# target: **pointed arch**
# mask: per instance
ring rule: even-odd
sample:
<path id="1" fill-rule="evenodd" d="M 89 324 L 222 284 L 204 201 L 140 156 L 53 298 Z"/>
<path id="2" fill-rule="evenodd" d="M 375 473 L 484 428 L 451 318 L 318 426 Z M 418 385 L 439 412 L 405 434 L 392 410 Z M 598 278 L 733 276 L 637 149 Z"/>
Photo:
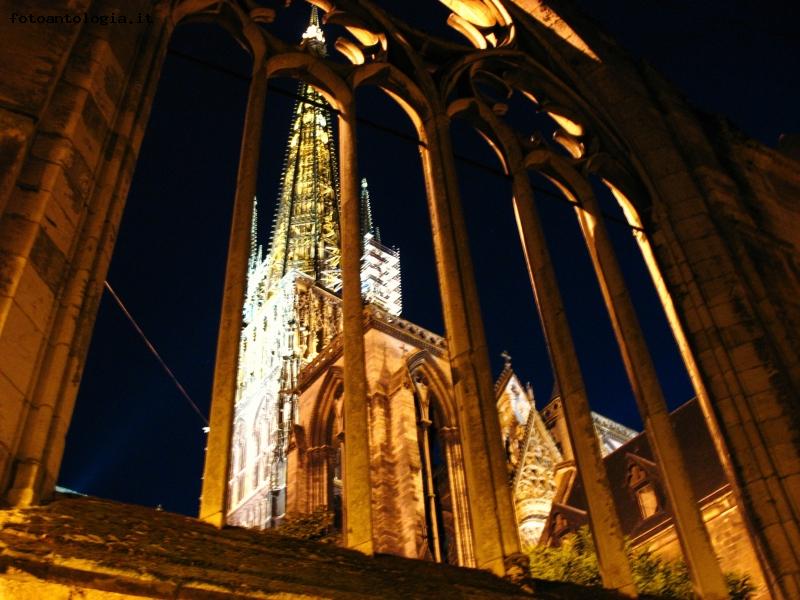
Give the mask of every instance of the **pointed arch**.
<path id="1" fill-rule="evenodd" d="M 265 66 L 267 78 L 282 77 L 291 77 L 305 82 L 317 89 L 334 109 L 340 112 L 347 112 L 352 104 L 352 92 L 349 85 L 342 79 L 322 60 L 309 54 L 301 52 L 287 52 L 270 56 L 266 61 Z"/>
<path id="2" fill-rule="evenodd" d="M 447 377 L 437 363 L 434 357 L 426 350 L 421 350 L 407 357 L 406 364 L 412 380 L 415 373 L 423 373 L 429 382 L 429 386 L 433 391 L 442 411 L 446 428 L 458 428 L 458 416 L 454 402 L 450 392 L 451 385 Z"/>
<path id="3" fill-rule="evenodd" d="M 172 29 L 186 21 L 195 20 L 210 20 L 217 23 L 227 31 L 241 45 L 250 53 L 254 60 L 254 69 L 260 64 L 266 54 L 267 49 L 262 31 L 249 15 L 242 10 L 237 4 L 228 0 L 185 0 L 176 4 L 172 10 L 169 19 Z"/>
<path id="4" fill-rule="evenodd" d="M 328 370 L 310 412 L 312 416 L 309 426 L 309 445 L 313 448 L 328 444 L 329 419 L 335 412 L 335 402 L 343 393 L 344 379 L 343 368 L 335 366 Z"/>

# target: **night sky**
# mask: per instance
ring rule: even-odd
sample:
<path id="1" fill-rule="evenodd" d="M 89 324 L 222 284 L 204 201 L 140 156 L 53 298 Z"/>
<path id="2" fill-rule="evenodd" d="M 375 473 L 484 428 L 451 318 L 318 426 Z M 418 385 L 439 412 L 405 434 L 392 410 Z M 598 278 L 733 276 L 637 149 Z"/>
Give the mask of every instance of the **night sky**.
<path id="1" fill-rule="evenodd" d="M 125 212 L 108 279 L 202 412 L 208 412 L 226 249 L 247 88 L 247 80 L 186 60 L 180 52 L 244 75 L 249 72 L 247 55 L 221 30 L 209 25 L 190 25 L 177 29 L 162 75 Z M 108 295 L 102 301 L 70 432 L 59 483 L 80 492 L 196 515 L 205 438 L 199 419 Z M 797 108 L 800 103 L 800 44 L 788 3 L 730 1 L 713 2 L 618 0 L 579 0 L 578 5 L 635 56 L 654 65 L 700 109 L 725 115 L 744 132 L 773 147 L 782 132 L 800 133 Z M 490 171 L 498 168 L 496 158 L 465 124 L 454 123 L 453 134 L 457 154 L 491 168 L 486 170 L 459 160 L 458 170 L 494 372 L 503 368 L 500 352 L 507 349 L 522 380 L 532 382 L 539 408 L 550 399 L 553 380 L 513 220 L 508 182 Z M 385 243 L 400 247 L 403 270 L 404 317 L 436 332 L 443 332 L 422 176 L 416 145 L 361 123 L 358 130 L 359 172 L 369 180 L 375 220 Z M 589 260 L 571 206 L 546 194 L 537 197 L 567 308 L 593 409 L 632 427 L 641 426 Z M 689 399 L 693 394 L 637 248 L 626 226 L 608 222 L 671 408 Z M 269 95 L 258 189 L 261 241 L 265 245 L 275 206 L 292 99 L 278 92 L 297 90 L 295 81 L 274 79 L 275 92 Z M 416 27 L 456 40 L 459 36 L 443 25 L 447 11 L 437 1 L 391 2 L 382 3 Z M 358 91 L 357 114 L 412 136 L 411 124 L 396 105 L 376 89 Z M 285 39 L 299 39 L 307 21 L 308 7 L 297 1 L 276 22 Z M 519 116 L 515 99 L 509 113 L 516 126 L 548 128 L 539 116 Z M 620 214 L 612 200 L 600 198 L 608 214 Z M 327 29 L 329 44 L 336 37 Z M 534 177 L 535 186 L 548 186 Z"/>

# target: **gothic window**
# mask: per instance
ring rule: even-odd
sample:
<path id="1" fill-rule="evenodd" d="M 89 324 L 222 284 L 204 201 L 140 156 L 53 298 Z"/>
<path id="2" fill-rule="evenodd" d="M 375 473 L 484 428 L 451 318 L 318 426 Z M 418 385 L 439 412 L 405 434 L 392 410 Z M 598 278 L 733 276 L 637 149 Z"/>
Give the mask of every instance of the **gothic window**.
<path id="1" fill-rule="evenodd" d="M 432 560 L 458 565 L 453 508 L 449 479 L 449 473 L 445 442 L 442 436 L 442 430 L 445 423 L 436 398 L 429 392 L 423 376 L 416 376 L 416 384 L 415 404 L 418 428 L 418 444 L 420 457 L 425 513 L 424 535 L 425 545 L 425 557 Z M 422 394 L 427 394 L 424 402 Z"/>
<path id="2" fill-rule="evenodd" d="M 662 505 L 656 483 L 644 467 L 632 461 L 628 467 L 627 484 L 635 499 L 642 519 L 646 519 L 654 515 L 662 510 Z"/>
<path id="3" fill-rule="evenodd" d="M 244 497 L 244 478 L 243 469 L 245 468 L 247 447 L 245 437 L 243 431 L 243 425 L 237 424 L 235 430 L 233 442 L 234 454 L 232 464 L 232 487 L 231 494 L 233 497 L 233 502 L 238 502 Z"/>
<path id="4" fill-rule="evenodd" d="M 636 495 L 641 514 L 643 518 L 649 517 L 659 511 L 660 507 L 655 489 L 651 483 L 647 483 L 636 490 Z"/>
<path id="5" fill-rule="evenodd" d="M 330 413 L 326 427 L 326 438 L 328 447 L 327 484 L 328 509 L 332 514 L 333 529 L 337 532 L 341 532 L 343 523 L 342 500 L 343 483 L 342 478 L 342 450 L 339 420 L 337 418 L 337 410 L 344 389 L 340 384 L 335 393 L 334 408 Z"/>

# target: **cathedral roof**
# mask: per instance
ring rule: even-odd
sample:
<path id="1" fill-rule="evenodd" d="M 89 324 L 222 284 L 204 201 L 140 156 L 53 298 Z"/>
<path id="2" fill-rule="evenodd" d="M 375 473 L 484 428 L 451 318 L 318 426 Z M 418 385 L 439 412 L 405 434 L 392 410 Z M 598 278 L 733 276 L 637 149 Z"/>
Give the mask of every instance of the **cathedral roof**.
<path id="1" fill-rule="evenodd" d="M 667 527 L 671 522 L 668 504 L 645 432 L 641 433 L 604 458 L 609 481 L 620 518 L 623 534 L 633 539 L 642 534 Z M 671 413 L 671 419 L 685 460 L 695 497 L 698 501 L 705 502 L 724 494 L 729 486 L 697 399 L 692 399 Z M 646 518 L 642 518 L 637 498 L 628 483 L 628 476 L 632 464 L 638 464 L 654 484 L 663 509 Z M 586 496 L 578 476 L 571 490 L 562 504 L 582 512 L 587 509 Z M 550 518 L 560 510 L 555 504 Z"/>

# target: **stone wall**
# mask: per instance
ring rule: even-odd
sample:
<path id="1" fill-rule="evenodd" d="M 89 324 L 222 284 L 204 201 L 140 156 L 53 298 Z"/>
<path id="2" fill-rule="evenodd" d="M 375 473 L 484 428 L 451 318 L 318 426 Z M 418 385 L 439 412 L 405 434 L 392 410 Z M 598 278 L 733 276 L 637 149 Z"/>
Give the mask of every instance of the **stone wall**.
<path id="1" fill-rule="evenodd" d="M 703 503 L 702 515 L 710 536 L 713 547 L 723 571 L 749 575 L 755 588 L 753 600 L 764 600 L 770 598 L 763 573 L 758 563 L 757 556 L 742 519 L 741 514 L 730 491 L 726 491 Z M 667 527 L 653 535 L 648 532 L 631 541 L 635 547 L 648 547 L 656 554 L 668 560 L 681 559 L 682 555 L 674 526 L 670 523 Z"/>
<path id="2" fill-rule="evenodd" d="M 593 25 L 576 13 L 567 0 L 514 0 L 512 12 L 525 45 L 579 99 L 613 145 L 606 151 L 627 162 L 640 191 L 630 200 L 637 209 L 653 249 L 653 264 L 663 276 L 662 294 L 717 445 L 769 578 L 785 597 L 800 596 L 800 560 L 793 549 L 800 547 L 800 445 L 796 399 L 800 393 L 800 351 L 798 345 L 797 195 L 800 188 L 798 163 L 744 139 L 696 112 L 667 82 L 629 57 Z M 23 26 L 0 18 L 0 212 L 0 490 L 6 501 L 18 505 L 36 503 L 53 489 L 106 271 L 172 26 L 166 3 L 75 0 L 48 4 L 48 11 L 72 14 L 151 13 L 153 25 L 115 26 L 94 24 Z M 7 9 L 22 14 L 38 10 L 38 3 L 16 0 Z M 596 174 L 612 176 L 598 165 Z"/>
<path id="3" fill-rule="evenodd" d="M 165 20 L 150 26 L 120 26 L 11 23 L 4 9 L 2 24 L 2 83 L 0 87 L 0 122 L 3 126 L 0 159 L 0 325 L 0 394 L 3 404 L 0 419 L 0 487 L 14 503 L 37 502 L 40 489 L 52 490 L 59 468 L 64 441 L 118 224 L 151 104 L 141 99 L 153 96 L 165 46 L 158 44 Z M 48 14 L 97 14 L 153 12 L 150 2 L 92 2 L 80 1 L 48 6 Z M 20 14 L 42 13 L 40 3 L 21 1 L 6 7 Z"/>

